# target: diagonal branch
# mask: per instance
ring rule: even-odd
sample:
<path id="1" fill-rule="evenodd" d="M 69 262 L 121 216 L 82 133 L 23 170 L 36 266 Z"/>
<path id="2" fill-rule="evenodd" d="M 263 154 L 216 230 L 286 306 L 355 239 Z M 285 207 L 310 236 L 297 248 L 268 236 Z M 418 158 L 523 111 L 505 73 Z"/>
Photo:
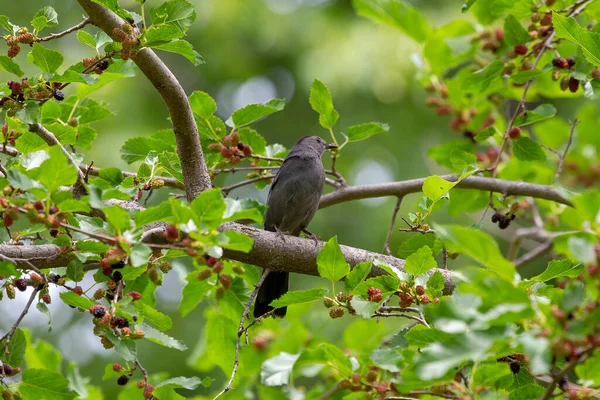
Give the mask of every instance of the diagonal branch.
<path id="1" fill-rule="evenodd" d="M 176 140 L 178 154 L 181 164 L 187 200 L 192 201 L 201 191 L 211 188 L 211 182 L 200 143 L 198 131 L 190 105 L 185 92 L 175 76 L 155 53 L 150 48 L 143 48 L 131 57 L 162 97 L 169 111 Z M 77 0 L 89 16 L 93 23 L 115 40 L 113 29 L 122 27 L 124 21 L 113 12 L 90 0 Z"/>
<path id="2" fill-rule="evenodd" d="M 84 174 L 77 163 L 73 158 L 71 154 L 62 145 L 58 140 L 55 135 L 38 122 L 29 126 L 29 130 L 36 134 L 46 142 L 50 146 L 58 146 L 71 164 L 76 167 L 78 174 L 78 179 L 81 183 L 85 182 L 85 178 Z"/>
<path id="3" fill-rule="evenodd" d="M 69 34 L 75 31 L 79 30 L 83 28 L 87 25 L 91 23 L 91 19 L 86 17 L 83 21 L 78 24 L 74 25 L 73 27 L 69 28 L 64 31 L 57 33 L 53 33 L 47 36 L 38 38 L 34 41 L 37 42 L 44 42 L 60 38 Z"/>

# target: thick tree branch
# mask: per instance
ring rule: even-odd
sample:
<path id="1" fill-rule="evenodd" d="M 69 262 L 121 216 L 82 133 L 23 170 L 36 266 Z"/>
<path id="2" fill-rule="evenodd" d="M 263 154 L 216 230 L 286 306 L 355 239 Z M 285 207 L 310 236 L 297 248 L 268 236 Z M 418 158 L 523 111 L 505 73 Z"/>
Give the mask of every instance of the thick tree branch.
<path id="1" fill-rule="evenodd" d="M 245 253 L 224 249 L 224 256 L 231 259 L 244 262 L 275 271 L 283 271 L 318 276 L 316 258 L 324 243 L 317 244 L 311 239 L 287 236 L 283 239 L 276 233 L 262 230 L 235 223 L 226 223 L 221 226 L 221 231 L 233 230 L 243 233 L 253 239 L 253 248 L 249 253 Z M 340 245 L 341 249 L 345 259 L 352 267 L 364 261 L 380 260 L 402 271 L 405 261 L 394 257 L 348 246 Z M 445 281 L 444 294 L 450 294 L 454 287 L 450 270 L 433 269 L 431 273 L 441 271 Z M 371 275 L 375 276 L 387 274 L 383 269 L 374 267 Z"/>
<path id="2" fill-rule="evenodd" d="M 230 259 L 252 264 L 262 268 L 268 268 L 274 271 L 284 271 L 308 275 L 319 276 L 316 261 L 317 256 L 322 247 L 323 243 L 316 244 L 314 240 L 297 237 L 287 236 L 283 239 L 276 233 L 246 226 L 241 224 L 231 222 L 221 225 L 221 231 L 232 230 L 246 234 L 253 239 L 253 249 L 248 253 L 224 249 L 224 256 Z M 31 246 L 0 245 L 0 253 L 14 260 L 18 268 L 25 270 L 31 269 L 31 265 L 42 269 L 62 266 L 66 266 L 71 259 L 69 255 L 61 252 L 61 248 L 51 244 Z M 404 260 L 387 255 L 367 251 L 362 249 L 341 245 L 341 249 L 347 262 L 353 267 L 358 264 L 365 261 L 381 260 L 398 269 L 403 271 Z M 451 272 L 447 270 L 433 269 L 430 273 L 438 271 L 442 273 L 445 282 L 444 293 L 449 295 L 454 288 Z M 150 230 L 151 234 L 143 242 L 150 244 L 151 239 L 164 240 L 164 235 L 159 234 L 160 228 Z M 374 267 L 371 275 L 375 276 L 387 274 L 382 268 Z M 98 262 L 86 267 L 87 270 L 101 267 Z M 166 245 L 156 244 L 157 249 Z"/>
<path id="3" fill-rule="evenodd" d="M 181 164 L 187 200 L 192 201 L 201 192 L 212 186 L 200 144 L 199 134 L 187 96 L 177 79 L 157 55 L 150 48 L 144 48 L 132 55 L 132 59 L 156 89 L 163 98 L 169 111 L 176 140 L 178 154 Z M 113 29 L 122 27 L 124 21 L 113 12 L 89 0 L 77 0 L 89 16 L 93 23 L 114 39 Z"/>
<path id="4" fill-rule="evenodd" d="M 471 176 L 464 179 L 457 184 L 456 188 L 465 189 L 473 189 L 501 193 L 507 195 L 513 195 L 528 196 L 557 202 L 568 206 L 572 206 L 571 201 L 549 186 L 532 183 L 503 180 L 493 178 L 477 177 Z M 380 184 L 374 184 L 342 188 L 334 192 L 325 195 L 321 198 L 320 209 L 344 202 L 354 200 L 378 197 L 395 196 L 400 197 L 408 194 L 420 192 L 425 179 L 424 178 Z M 456 181 L 459 175 L 442 175 L 441 178 L 450 181 Z"/>

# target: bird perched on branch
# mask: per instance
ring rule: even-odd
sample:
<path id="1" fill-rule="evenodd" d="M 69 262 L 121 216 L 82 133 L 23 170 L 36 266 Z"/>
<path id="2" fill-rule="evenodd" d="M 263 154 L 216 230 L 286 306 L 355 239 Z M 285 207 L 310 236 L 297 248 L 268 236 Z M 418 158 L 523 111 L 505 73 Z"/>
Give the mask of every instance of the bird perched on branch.
<path id="1" fill-rule="evenodd" d="M 328 144 L 318 136 L 305 136 L 298 140 L 290 151 L 277 173 L 270 188 L 267 200 L 268 209 L 265 215 L 264 229 L 270 231 L 277 232 L 283 235 L 299 236 L 307 227 L 317 211 L 325 180 L 325 173 L 321 158 L 326 149 L 337 149 L 337 144 Z M 269 304 L 280 297 L 288 291 L 289 272 L 270 272 L 260 288 L 255 302 L 254 317 L 258 317 L 274 309 Z M 285 317 L 287 306 L 276 310 L 274 314 L 279 317 Z"/>

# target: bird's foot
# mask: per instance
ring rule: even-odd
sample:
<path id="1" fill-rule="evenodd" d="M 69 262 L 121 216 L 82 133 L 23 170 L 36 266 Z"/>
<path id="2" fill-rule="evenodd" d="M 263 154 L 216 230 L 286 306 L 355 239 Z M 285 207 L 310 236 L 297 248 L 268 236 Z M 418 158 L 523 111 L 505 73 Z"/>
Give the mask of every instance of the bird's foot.
<path id="1" fill-rule="evenodd" d="M 276 227 L 275 228 L 275 232 L 280 239 L 284 242 L 286 241 L 285 236 L 286 236 L 285 233 Z"/>
<path id="2" fill-rule="evenodd" d="M 303 232 L 308 236 L 306 237 L 314 241 L 316 247 L 321 241 L 321 238 L 316 235 L 305 229 L 303 229 Z"/>

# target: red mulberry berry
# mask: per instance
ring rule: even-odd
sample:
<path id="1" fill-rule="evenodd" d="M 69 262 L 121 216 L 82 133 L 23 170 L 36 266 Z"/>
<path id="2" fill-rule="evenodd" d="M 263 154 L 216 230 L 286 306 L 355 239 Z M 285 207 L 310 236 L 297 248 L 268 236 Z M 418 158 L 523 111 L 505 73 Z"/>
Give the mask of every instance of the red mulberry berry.
<path id="1" fill-rule="evenodd" d="M 18 290 L 24 292 L 27 288 L 27 283 L 25 279 L 20 278 L 20 279 L 15 280 L 15 282 L 14 283 Z"/>
<path id="2" fill-rule="evenodd" d="M 374 302 L 378 302 L 382 300 L 382 294 L 380 289 L 372 287 L 369 287 L 367 291 L 367 297 L 369 301 Z"/>
<path id="3" fill-rule="evenodd" d="M 577 91 L 579 88 L 579 80 L 573 77 L 570 77 L 568 84 L 569 90 L 573 93 L 577 92 Z"/>
<path id="4" fill-rule="evenodd" d="M 421 296 L 425 294 L 425 288 L 421 285 L 417 285 L 415 289 L 417 295 Z"/>
<path id="5" fill-rule="evenodd" d="M 142 296 L 139 292 L 131 291 L 133 292 L 128 292 L 127 295 L 128 296 L 132 297 L 133 301 L 141 300 Z"/>
<path id="6" fill-rule="evenodd" d="M 542 18 L 540 22 L 540 25 L 544 26 L 548 26 L 552 25 L 552 14 L 550 13 L 546 13 Z"/>
<path id="7" fill-rule="evenodd" d="M 120 364 L 116 363 L 112 365 L 112 367 L 113 371 L 118 372 L 120 372 L 123 368 Z"/>
<path id="8" fill-rule="evenodd" d="M 176 241 L 179 237 L 179 232 L 175 225 L 170 224 L 165 231 L 165 237 L 170 241 Z"/>
<path id="9" fill-rule="evenodd" d="M 523 55 L 527 54 L 528 50 L 528 49 L 527 45 L 523 44 L 518 44 L 514 46 L 514 52 L 519 55 Z"/>
<path id="10" fill-rule="evenodd" d="M 334 319 L 342 317 L 344 314 L 344 309 L 340 307 L 337 307 L 330 310 L 329 314 L 332 319 Z"/>
<path id="11" fill-rule="evenodd" d="M 51 304 L 51 296 L 47 293 L 42 296 L 42 301 L 47 304 Z"/>
<path id="12" fill-rule="evenodd" d="M 219 276 L 219 280 L 225 290 L 227 290 L 231 289 L 232 284 L 231 279 L 229 276 L 229 275 L 224 274 Z"/>
<path id="13" fill-rule="evenodd" d="M 8 57 L 13 58 L 17 56 L 21 50 L 19 45 L 17 44 L 14 45 L 10 47 L 9 48 L 7 53 Z"/>
<path id="14" fill-rule="evenodd" d="M 78 295 L 81 296 L 83 294 L 83 290 L 81 286 L 77 286 L 73 288 L 72 291 L 73 292 Z"/>
<path id="15" fill-rule="evenodd" d="M 223 157 L 227 159 L 231 159 L 233 157 L 233 153 L 230 148 L 224 146 L 222 147 L 221 147 L 220 151 Z"/>
<path id="16" fill-rule="evenodd" d="M 205 280 L 209 278 L 211 276 L 212 272 L 210 269 L 207 269 L 200 271 L 197 276 L 197 279 L 200 280 Z"/>
<path id="17" fill-rule="evenodd" d="M 508 133 L 509 138 L 512 139 L 516 139 L 520 137 L 521 135 L 521 129 L 518 127 L 512 127 Z"/>
<path id="18" fill-rule="evenodd" d="M 250 157 L 252 154 L 252 150 L 251 146 L 247 145 L 244 145 L 243 148 L 243 153 L 245 157 Z"/>

